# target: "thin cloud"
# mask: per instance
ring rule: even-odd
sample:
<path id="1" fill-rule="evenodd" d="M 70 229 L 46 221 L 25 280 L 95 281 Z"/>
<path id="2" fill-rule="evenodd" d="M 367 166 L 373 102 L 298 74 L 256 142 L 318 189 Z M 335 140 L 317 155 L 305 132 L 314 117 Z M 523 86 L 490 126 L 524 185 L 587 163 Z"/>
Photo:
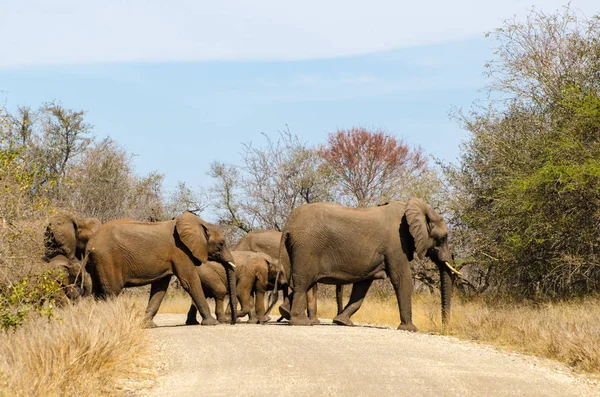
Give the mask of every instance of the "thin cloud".
<path id="1" fill-rule="evenodd" d="M 347 56 L 460 39 L 481 34 L 500 25 L 502 20 L 516 14 L 523 15 L 532 4 L 542 10 L 553 11 L 562 6 L 566 0 L 545 0 L 489 2 L 477 0 L 406 2 L 374 0 L 368 2 L 347 0 L 288 2 L 269 0 L 249 2 L 244 0 L 216 2 L 121 0 L 86 1 L 76 0 L 5 0 L 0 11 L 0 37 L 4 38 L 0 67 L 30 65 L 127 62 L 246 60 L 285 60 L 327 58 Z M 596 0 L 572 0 L 571 5 L 590 16 L 600 10 L 600 3 Z"/>

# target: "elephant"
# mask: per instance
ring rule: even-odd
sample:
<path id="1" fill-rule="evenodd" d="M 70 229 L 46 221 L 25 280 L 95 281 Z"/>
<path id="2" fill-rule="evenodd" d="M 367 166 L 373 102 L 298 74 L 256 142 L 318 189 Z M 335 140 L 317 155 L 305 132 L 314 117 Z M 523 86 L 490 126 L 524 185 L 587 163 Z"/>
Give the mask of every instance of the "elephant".
<path id="1" fill-rule="evenodd" d="M 108 222 L 101 226 L 88 243 L 86 251 L 85 265 L 92 278 L 93 293 L 96 297 L 103 298 L 119 294 L 123 288 L 151 284 L 150 297 L 146 311 L 147 327 L 156 327 L 153 321 L 168 288 L 172 275 L 176 276 L 185 290 L 192 298 L 202 317 L 202 325 L 214 325 L 218 323 L 209 310 L 196 269 L 211 260 L 219 263 L 226 268 L 227 279 L 231 294 L 232 325 L 236 320 L 237 315 L 236 282 L 234 259 L 229 249 L 224 235 L 218 226 L 210 224 L 191 212 L 187 211 L 170 221 L 158 222 L 140 222 L 129 219 L 121 219 Z"/>
<path id="2" fill-rule="evenodd" d="M 259 252 L 263 252 L 269 255 L 273 258 L 279 258 L 279 249 L 282 233 L 278 231 L 270 230 L 255 230 L 250 232 L 240 239 L 233 250 L 245 250 Z M 308 292 L 308 315 L 310 320 L 315 324 L 319 323 L 317 316 L 317 286 L 316 285 Z M 288 298 L 288 292 L 287 285 L 282 285 L 284 303 L 279 308 L 281 316 L 278 321 L 281 321 L 283 318 L 290 319 L 289 310 L 290 306 Z M 342 312 L 343 306 L 342 301 L 343 285 L 336 285 L 336 298 L 338 309 L 338 314 Z M 276 295 L 274 303 L 276 303 Z"/>
<path id="3" fill-rule="evenodd" d="M 395 201 L 372 208 L 350 208 L 330 203 L 315 203 L 302 205 L 293 210 L 284 227 L 280 250 L 280 262 L 293 291 L 292 297 L 290 325 L 312 325 L 306 314 L 307 292 L 316 282 L 335 284 L 340 283 L 353 284 L 350 300 L 341 313 L 334 318 L 334 323 L 342 325 L 352 325 L 350 318 L 360 307 L 373 280 L 389 277 L 397 297 L 401 322 L 398 330 L 417 331 L 412 321 L 412 281 L 410 264 L 416 251 L 419 258 L 428 257 L 437 265 L 440 273 L 443 324 L 447 322 L 450 313 L 452 288 L 456 271 L 450 264 L 452 257 L 448 244 L 448 230 L 443 218 L 419 198 L 410 198 L 407 203 Z"/>
<path id="4" fill-rule="evenodd" d="M 236 281 L 237 296 L 242 308 L 238 313 L 238 317 L 249 316 L 248 323 L 267 323 L 270 319 L 266 314 L 264 298 L 267 291 L 274 286 L 278 276 L 282 278 L 278 270 L 279 265 L 267 254 L 249 251 L 233 251 L 232 253 L 236 267 Z M 223 303 L 226 295 L 228 295 L 225 271 L 219 263 L 209 261 L 205 264 L 197 268 L 205 296 L 209 298 L 215 298 L 215 313 L 219 322 L 227 321 Z M 188 313 L 186 325 L 198 324 L 196 318 L 197 308 L 192 303 Z"/>
<path id="5" fill-rule="evenodd" d="M 96 218 L 83 218 L 67 212 L 62 212 L 52 216 L 49 220 L 45 233 L 45 261 L 48 262 L 54 257 L 61 254 L 70 260 L 76 259 L 81 261 L 85 253 L 86 245 L 89 240 L 101 225 L 101 221 Z"/>
<path id="6" fill-rule="evenodd" d="M 246 251 L 261 252 L 266 254 L 275 259 L 279 257 L 279 247 L 282 233 L 274 230 L 254 230 L 249 232 L 239 240 L 232 250 L 237 251 Z"/>
<path id="7" fill-rule="evenodd" d="M 63 291 L 55 296 L 57 304 L 61 306 L 67 304 L 69 300 L 73 301 L 82 296 L 91 294 L 91 281 L 88 274 L 82 268 L 82 263 L 76 259 L 69 260 L 65 255 L 56 255 L 47 263 L 43 263 L 42 268 L 46 271 L 50 271 L 52 275 L 56 276 L 55 284 Z"/>

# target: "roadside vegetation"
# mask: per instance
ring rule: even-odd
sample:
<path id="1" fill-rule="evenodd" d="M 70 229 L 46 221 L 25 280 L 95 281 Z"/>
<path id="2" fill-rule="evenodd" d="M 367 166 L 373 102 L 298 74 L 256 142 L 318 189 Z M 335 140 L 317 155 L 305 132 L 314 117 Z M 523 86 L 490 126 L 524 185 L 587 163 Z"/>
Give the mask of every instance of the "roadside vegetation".
<path id="1" fill-rule="evenodd" d="M 156 351 L 143 327 L 144 305 L 130 296 L 125 295 L 107 302 L 98 302 L 92 299 L 87 299 L 75 305 L 55 310 L 53 319 L 49 320 L 42 316 L 35 316 L 15 331 L 0 333 L 0 395 L 13 396 L 71 396 L 124 395 L 151 386 L 156 370 Z"/>
<path id="2" fill-rule="evenodd" d="M 233 245 L 244 233 L 261 228 L 281 230 L 290 212 L 300 204 L 325 201 L 360 207 L 418 196 L 443 215 L 449 227 L 455 265 L 464 276 L 457 280 L 451 324 L 442 329 L 439 310 L 439 276 L 434 263 L 414 260 L 415 323 L 422 331 L 449 335 L 561 361 L 581 372 L 600 374 L 600 361 L 600 178 L 600 14 L 586 18 L 568 7 L 551 15 L 533 10 L 523 19 L 506 21 L 503 26 L 488 34 L 496 47 L 495 56 L 486 65 L 486 95 L 469 109 L 455 109 L 453 117 L 469 134 L 457 164 L 446 164 L 401 138 L 401 133 L 357 126 L 330 132 L 324 145 L 309 145 L 287 127 L 276 134 L 242 144 L 242 157 L 237 165 L 215 162 L 206 170 L 213 179 L 212 185 L 194 188 L 182 181 L 172 190 L 165 189 L 160 171 L 138 176 L 133 166 L 132 155 L 111 138 L 97 140 L 84 112 L 53 101 L 36 108 L 20 107 L 0 110 L 0 380 L 0 395 L 86 395 L 128 391 L 124 376 L 143 381 L 151 376 L 152 349 L 140 328 L 141 298 L 135 295 L 106 303 L 88 300 L 58 308 L 57 289 L 50 274 L 43 271 L 44 229 L 50 216 L 62 209 L 105 221 L 125 217 L 146 221 L 167 220 L 187 209 L 200 214 L 209 208 Z M 397 305 L 388 281 L 374 283 L 363 308 L 355 315 L 355 322 L 395 326 L 399 323 Z M 161 308 L 161 312 L 187 313 L 190 299 L 173 293 Z M 335 309 L 331 288 L 320 289 L 319 316 L 332 319 Z"/>

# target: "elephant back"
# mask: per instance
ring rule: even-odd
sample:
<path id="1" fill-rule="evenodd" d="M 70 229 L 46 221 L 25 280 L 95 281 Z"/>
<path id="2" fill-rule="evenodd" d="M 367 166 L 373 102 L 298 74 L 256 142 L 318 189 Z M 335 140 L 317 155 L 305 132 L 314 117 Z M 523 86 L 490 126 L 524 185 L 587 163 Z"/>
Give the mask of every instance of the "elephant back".
<path id="1" fill-rule="evenodd" d="M 240 239 L 240 240 L 233 248 L 234 251 L 249 251 L 265 253 L 273 258 L 277 258 L 279 255 L 279 246 L 282 233 L 274 230 L 256 230 L 250 232 Z"/>

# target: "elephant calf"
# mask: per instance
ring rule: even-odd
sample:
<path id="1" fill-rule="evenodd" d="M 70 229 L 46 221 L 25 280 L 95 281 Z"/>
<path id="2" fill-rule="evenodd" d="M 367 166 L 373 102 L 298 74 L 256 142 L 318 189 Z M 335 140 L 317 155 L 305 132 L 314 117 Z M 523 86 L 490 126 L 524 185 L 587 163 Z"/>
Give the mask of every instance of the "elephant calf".
<path id="1" fill-rule="evenodd" d="M 55 296 L 57 305 L 61 306 L 68 303 L 68 299 L 75 300 L 84 295 L 89 295 L 91 292 L 91 280 L 89 276 L 82 267 L 81 262 L 75 259 L 70 260 L 63 255 L 57 255 L 48 263 L 43 263 L 43 270 L 50 271 L 56 276 L 55 284 L 63 291 Z"/>
<path id="2" fill-rule="evenodd" d="M 237 296 L 241 306 L 241 311 L 237 313 L 239 317 L 249 316 L 248 323 L 264 323 L 269 321 L 265 308 L 265 293 L 273 287 L 278 273 L 278 263 L 267 254 L 247 251 L 231 251 L 236 265 L 236 282 Z M 215 314 L 219 322 L 230 321 L 224 310 L 224 299 L 228 294 L 226 274 L 224 268 L 218 263 L 210 261 L 197 268 L 204 293 L 206 297 L 215 299 Z M 198 324 L 196 317 L 197 312 L 196 308 L 192 302 L 189 310 L 186 325 Z M 279 273 L 280 278 L 283 279 L 283 275 Z"/>

